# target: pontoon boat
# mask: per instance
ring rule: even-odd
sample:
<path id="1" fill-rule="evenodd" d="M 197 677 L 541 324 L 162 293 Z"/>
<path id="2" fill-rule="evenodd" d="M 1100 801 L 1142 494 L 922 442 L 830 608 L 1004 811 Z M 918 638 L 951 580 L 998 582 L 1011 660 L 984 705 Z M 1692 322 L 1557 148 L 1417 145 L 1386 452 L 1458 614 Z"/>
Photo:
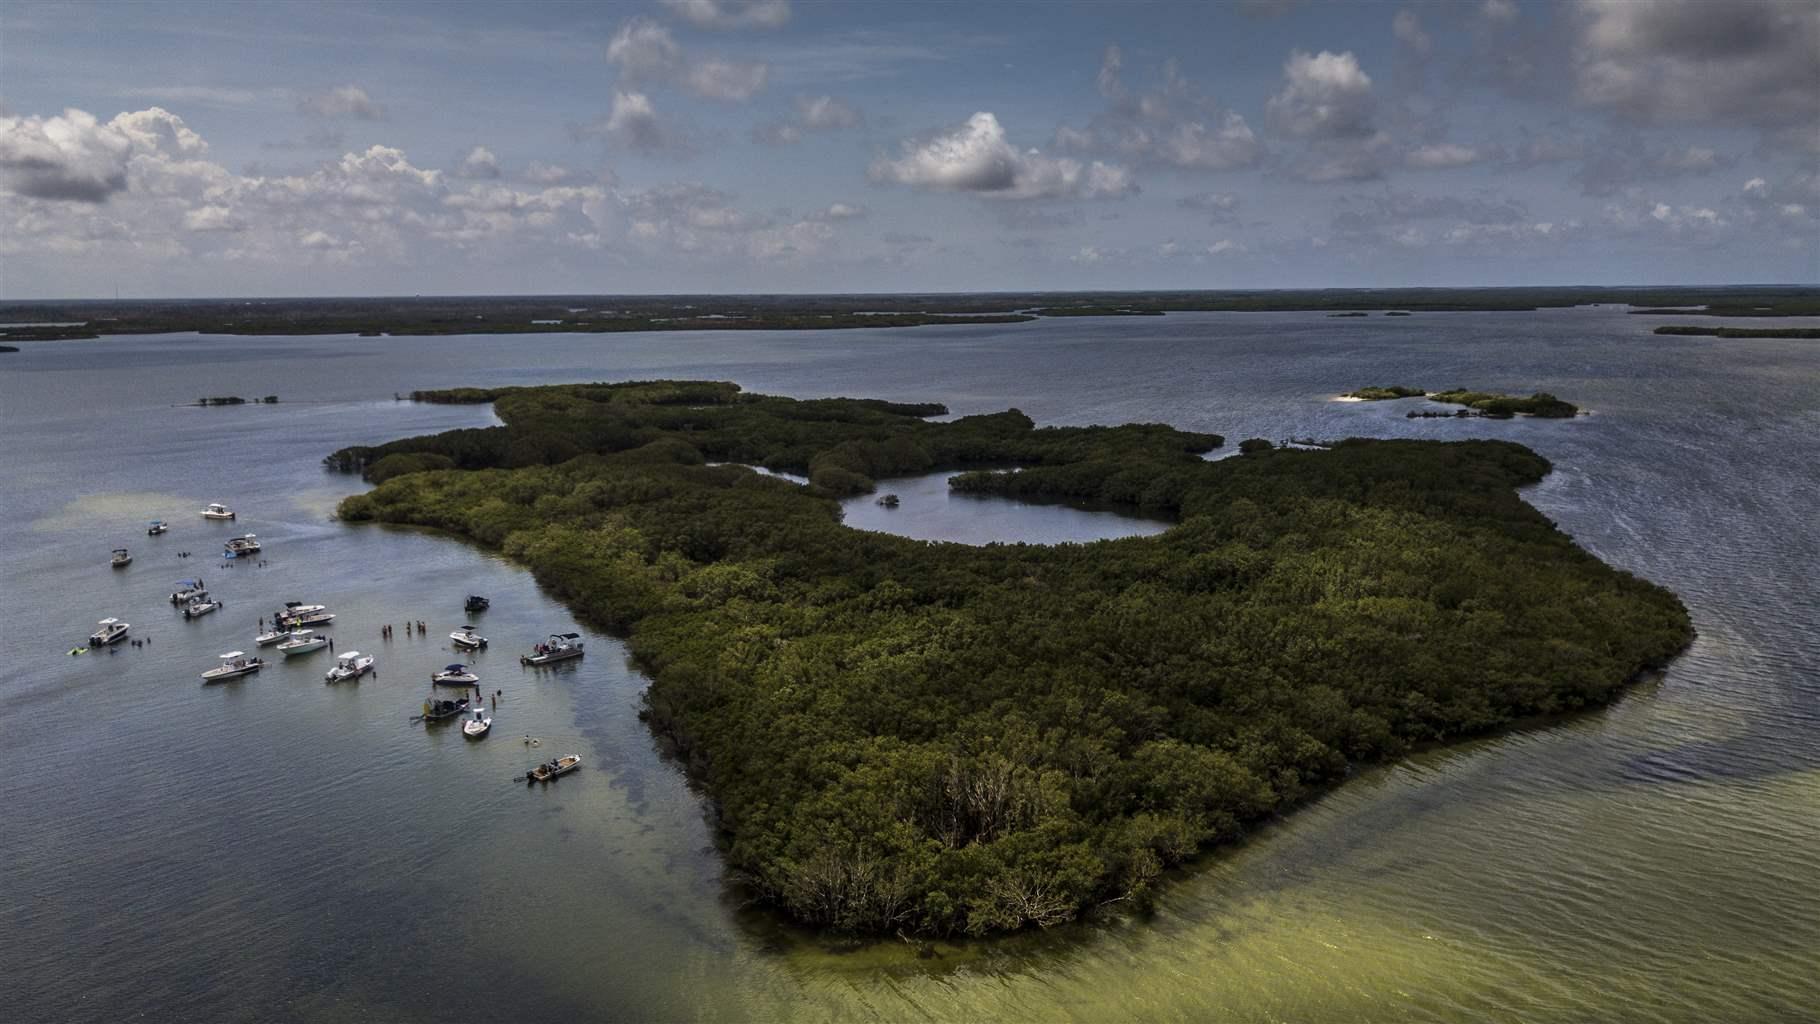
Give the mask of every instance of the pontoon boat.
<path id="1" fill-rule="evenodd" d="M 537 645 L 532 654 L 521 655 L 521 664 L 541 665 L 583 656 L 583 642 L 578 633 L 565 633 L 563 634 L 551 634 L 546 641 Z"/>
<path id="2" fill-rule="evenodd" d="M 261 550 L 261 546 L 255 535 L 250 533 L 239 537 L 230 539 L 224 546 L 224 555 L 231 558 L 241 557 L 255 553 Z"/>

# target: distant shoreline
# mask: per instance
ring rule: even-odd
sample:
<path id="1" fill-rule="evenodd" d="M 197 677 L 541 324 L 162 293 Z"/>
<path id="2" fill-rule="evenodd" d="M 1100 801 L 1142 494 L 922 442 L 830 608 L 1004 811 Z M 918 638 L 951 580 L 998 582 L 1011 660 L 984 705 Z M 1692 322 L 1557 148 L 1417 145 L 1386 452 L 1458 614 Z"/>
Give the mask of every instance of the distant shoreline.
<path id="1" fill-rule="evenodd" d="M 0 342 L 89 339 L 105 335 L 196 333 L 235 335 L 429 335 L 582 333 L 708 330 L 802 330 L 900 327 L 963 323 L 1023 323 L 1045 318 L 1154 316 L 1172 312 L 1304 312 L 1351 316 L 1367 311 L 1389 316 L 1439 312 L 1525 312 L 1588 305 L 1629 305 L 1631 313 L 1674 311 L 1682 315 L 1757 317 L 1820 315 L 1820 287 L 1800 286 L 1689 287 L 1250 290 L 1207 291 L 753 296 L 589 296 L 120 300 L 0 302 Z"/>

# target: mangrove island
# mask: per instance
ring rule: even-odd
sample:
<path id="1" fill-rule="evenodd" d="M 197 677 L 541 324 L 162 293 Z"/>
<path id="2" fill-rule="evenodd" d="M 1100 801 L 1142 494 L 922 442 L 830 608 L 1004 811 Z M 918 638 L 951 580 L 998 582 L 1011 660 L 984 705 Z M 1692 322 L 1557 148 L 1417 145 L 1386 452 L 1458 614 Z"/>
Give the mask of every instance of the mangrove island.
<path id="1" fill-rule="evenodd" d="M 854 399 L 797 400 L 746 393 L 730 382 L 657 381 L 429 392 L 431 400 L 493 402 L 501 424 L 336 451 L 325 462 L 377 484 L 340 505 L 342 520 L 436 527 L 504 552 L 589 621 L 622 634 L 650 682 L 643 715 L 710 799 L 718 844 L 734 878 L 758 898 L 809 925 L 867 934 L 980 935 L 1067 921 L 1103 904 L 1143 905 L 1168 869 L 1341 782 L 1357 767 L 1538 717 L 1601 705 L 1691 642 L 1690 616 L 1674 594 L 1591 556 L 1516 493 L 1549 472 L 1549 462 L 1519 444 L 1348 439 L 1322 451 L 1254 446 L 1242 459 L 1204 460 L 1224 439 L 1158 424 L 1040 428 L 1017 409 L 932 423 L 943 406 Z M 962 492 L 1115 503 L 1176 524 L 1161 535 L 1058 546 L 937 544 L 845 527 L 836 498 L 871 491 L 879 479 L 950 467 Z M 756 473 L 752 464 L 808 476 L 808 486 Z"/>

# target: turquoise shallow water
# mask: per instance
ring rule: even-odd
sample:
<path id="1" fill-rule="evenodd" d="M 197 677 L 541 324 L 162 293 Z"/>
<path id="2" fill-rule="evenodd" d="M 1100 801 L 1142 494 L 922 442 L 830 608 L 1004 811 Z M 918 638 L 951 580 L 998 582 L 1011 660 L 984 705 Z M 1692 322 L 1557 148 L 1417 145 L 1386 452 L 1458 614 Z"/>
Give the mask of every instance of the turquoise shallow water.
<path id="1" fill-rule="evenodd" d="M 868 1019 L 1709 1021 L 1811 1019 L 1820 998 L 1820 546 L 1811 508 L 1820 478 L 1820 345 L 1653 337 L 1653 318 L 1577 310 L 1334 320 L 1305 314 L 1215 314 L 880 331 L 378 339 L 168 337 L 34 344 L 0 362 L 0 500 L 9 528 L 0 538 L 0 798 L 6 894 L 0 901 L 0 992 L 12 1020 Z M 1527 496 L 1601 557 L 1676 589 L 1692 609 L 1701 639 L 1667 674 L 1607 711 L 1378 768 L 1185 874 L 1148 917 L 1118 916 L 920 960 L 899 942 L 849 948 L 812 940 L 745 906 L 722 877 L 700 801 L 635 718 L 642 682 L 612 638 L 592 635 L 585 661 L 537 673 L 516 666 L 519 648 L 574 621 L 514 566 L 450 538 L 333 523 L 333 504 L 361 483 L 322 471 L 320 455 L 343 445 L 490 422 L 487 410 L 393 402 L 411 388 L 663 376 L 731 378 L 756 391 L 947 401 L 958 414 L 1018 406 L 1044 424 L 1155 420 L 1228 436 L 1501 436 L 1531 444 L 1558 468 Z M 324 687 L 325 654 L 210 688 L 196 678 L 221 651 L 249 646 L 255 615 L 284 599 L 331 603 L 338 647 L 375 651 L 379 675 L 352 686 Z M 494 644 L 472 660 L 503 699 L 488 740 L 410 722 L 472 590 L 495 602 L 477 622 Z M 1334 393 L 1379 383 L 1553 391 L 1593 411 L 1572 422 L 1410 420 L 1399 403 L 1336 404 Z M 973 506 L 907 481 L 899 520 L 973 539 L 1070 540 L 1136 525 L 1072 510 Z M 199 573 L 228 602 L 221 614 L 184 624 L 164 599 L 177 577 Z M 73 658 L 64 653 L 107 614 L 126 618 L 152 646 Z M 556 749 L 582 752 L 587 768 L 545 790 L 512 783 L 526 765 Z M 265 542 L 267 567 L 218 568 L 221 539 L 251 530 Z M 180 408 L 203 394 L 278 394 L 279 406 Z M 238 524 L 205 524 L 194 510 L 219 499 L 241 510 Z M 427 638 L 381 640 L 379 624 L 422 618 Z M 105 567 L 116 543 L 135 550 L 130 570 Z M 173 522 L 165 538 L 143 536 L 151 517 Z"/>

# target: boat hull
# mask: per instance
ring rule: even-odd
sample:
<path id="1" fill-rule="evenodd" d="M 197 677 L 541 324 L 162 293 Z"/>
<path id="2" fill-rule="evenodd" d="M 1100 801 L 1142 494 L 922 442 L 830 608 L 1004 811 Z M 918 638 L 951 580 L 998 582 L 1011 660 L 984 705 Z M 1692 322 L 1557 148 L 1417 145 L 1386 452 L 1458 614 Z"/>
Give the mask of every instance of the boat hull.
<path id="1" fill-rule="evenodd" d="M 531 665 L 545 665 L 582 657 L 586 652 L 578 650 L 571 652 L 563 652 L 547 654 L 527 655 L 521 656 L 520 660 L 522 664 Z"/>
<path id="2" fill-rule="evenodd" d="M 327 645 L 327 640 L 319 642 L 311 642 L 295 646 L 286 646 L 282 644 L 277 648 L 283 656 L 288 657 L 301 655 L 324 649 Z"/>

